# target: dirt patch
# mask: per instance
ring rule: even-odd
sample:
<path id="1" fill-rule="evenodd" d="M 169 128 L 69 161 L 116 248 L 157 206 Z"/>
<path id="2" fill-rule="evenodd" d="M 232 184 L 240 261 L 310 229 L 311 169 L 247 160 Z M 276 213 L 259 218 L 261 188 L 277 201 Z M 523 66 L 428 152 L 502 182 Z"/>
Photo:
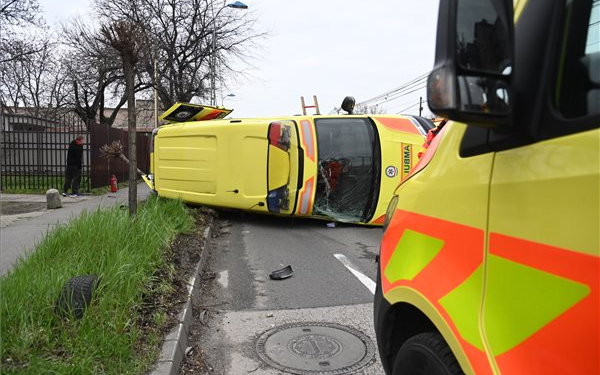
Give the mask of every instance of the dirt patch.
<path id="1" fill-rule="evenodd" d="M 187 346 L 183 360 L 178 373 L 180 375 L 194 374 L 195 375 L 210 375 L 222 372 L 207 360 L 207 356 L 201 344 L 202 336 L 209 334 L 214 331 L 218 332 L 220 328 L 214 326 L 217 317 L 225 306 L 219 299 L 216 290 L 216 285 L 217 275 L 214 271 L 212 254 L 213 246 L 208 246 L 205 250 L 209 252 L 206 256 L 205 270 L 202 274 L 202 278 L 200 282 L 199 298 L 193 300 L 193 318 L 188 335 L 188 339 Z M 214 223 L 212 230 L 212 239 L 229 232 L 228 224 L 219 220 Z"/>
<path id="2" fill-rule="evenodd" d="M 201 208 L 195 208 L 191 210 L 195 220 L 195 228 L 191 233 L 181 234 L 175 238 L 167 254 L 168 260 L 168 266 L 157 271 L 153 276 L 154 281 L 149 287 L 149 291 L 144 297 L 142 308 L 139 312 L 138 327 L 147 332 L 158 331 L 165 337 L 178 322 L 178 316 L 188 296 L 188 283 L 195 271 L 204 247 L 204 231 L 211 222 L 210 212 Z M 153 318 L 158 311 L 166 311 L 166 320 L 158 327 Z M 163 286 L 165 280 L 171 287 L 167 292 Z M 143 342 L 140 350 L 144 350 L 143 346 L 147 344 Z"/>
<path id="3" fill-rule="evenodd" d="M 0 202 L 0 215 L 16 215 L 20 214 L 46 210 L 47 204 L 46 202 Z"/>

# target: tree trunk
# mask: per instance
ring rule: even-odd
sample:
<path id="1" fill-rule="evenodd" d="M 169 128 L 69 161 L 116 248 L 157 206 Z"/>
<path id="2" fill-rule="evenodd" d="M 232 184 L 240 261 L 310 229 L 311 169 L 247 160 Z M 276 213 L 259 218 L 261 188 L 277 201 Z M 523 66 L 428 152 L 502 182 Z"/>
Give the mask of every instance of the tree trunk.
<path id="1" fill-rule="evenodd" d="M 126 82 L 126 91 L 128 103 L 128 142 L 129 174 L 129 212 L 132 217 L 137 213 L 137 168 L 136 145 L 136 112 L 135 103 L 134 80 L 134 67 L 131 61 L 127 59 L 123 59 L 124 71 Z"/>

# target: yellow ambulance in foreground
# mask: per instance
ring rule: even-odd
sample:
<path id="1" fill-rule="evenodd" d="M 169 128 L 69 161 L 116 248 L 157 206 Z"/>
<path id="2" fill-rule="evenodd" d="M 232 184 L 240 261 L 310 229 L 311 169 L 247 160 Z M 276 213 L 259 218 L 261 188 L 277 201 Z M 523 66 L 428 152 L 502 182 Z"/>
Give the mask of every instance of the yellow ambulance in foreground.
<path id="1" fill-rule="evenodd" d="M 331 115 L 295 116 L 255 119 L 223 119 L 224 115 L 215 108 L 180 103 L 165 113 L 164 118 L 175 123 L 161 127 L 153 133 L 151 160 L 152 173 L 145 180 L 161 197 L 180 198 L 187 203 L 288 216 L 320 218 L 333 221 L 375 225 L 382 225 L 393 190 L 418 161 L 417 154 L 433 124 L 430 120 L 415 116 L 389 115 Z M 209 116 L 212 120 L 190 121 Z"/>
<path id="2" fill-rule="evenodd" d="M 382 242 L 375 300 L 375 328 L 381 360 L 387 374 L 435 375 L 439 374 L 516 375 L 600 375 L 600 129 L 600 0 L 540 0 L 518 1 L 506 0 L 445 0 L 440 2 L 435 66 L 428 80 L 428 103 L 434 113 L 452 120 L 439 132 L 410 176 L 400 184 L 388 209 Z"/>

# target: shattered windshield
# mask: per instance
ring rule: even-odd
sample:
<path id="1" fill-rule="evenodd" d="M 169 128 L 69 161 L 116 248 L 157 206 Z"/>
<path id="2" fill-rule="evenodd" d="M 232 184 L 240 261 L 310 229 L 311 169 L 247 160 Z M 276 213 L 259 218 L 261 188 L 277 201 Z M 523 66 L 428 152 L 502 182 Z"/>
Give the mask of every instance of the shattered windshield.
<path id="1" fill-rule="evenodd" d="M 366 221 L 374 206 L 378 197 L 379 165 L 379 155 L 374 128 L 368 119 L 362 118 L 337 118 L 333 119 L 319 119 L 315 121 L 318 150 L 318 160 L 317 187 L 314 208 L 314 213 L 328 216 L 339 221 Z"/>

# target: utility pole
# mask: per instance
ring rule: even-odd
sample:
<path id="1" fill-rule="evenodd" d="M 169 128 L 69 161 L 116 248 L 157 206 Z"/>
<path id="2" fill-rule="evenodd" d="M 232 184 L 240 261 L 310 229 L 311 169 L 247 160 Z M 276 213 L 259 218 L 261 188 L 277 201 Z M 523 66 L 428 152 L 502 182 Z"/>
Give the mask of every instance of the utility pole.
<path id="1" fill-rule="evenodd" d="M 153 56 L 154 58 L 153 65 L 154 73 L 153 71 L 154 86 L 153 90 L 154 98 L 154 122 L 153 126 L 155 129 L 158 128 L 158 95 L 157 84 L 158 86 L 157 77 L 157 50 L 155 47 Z"/>

